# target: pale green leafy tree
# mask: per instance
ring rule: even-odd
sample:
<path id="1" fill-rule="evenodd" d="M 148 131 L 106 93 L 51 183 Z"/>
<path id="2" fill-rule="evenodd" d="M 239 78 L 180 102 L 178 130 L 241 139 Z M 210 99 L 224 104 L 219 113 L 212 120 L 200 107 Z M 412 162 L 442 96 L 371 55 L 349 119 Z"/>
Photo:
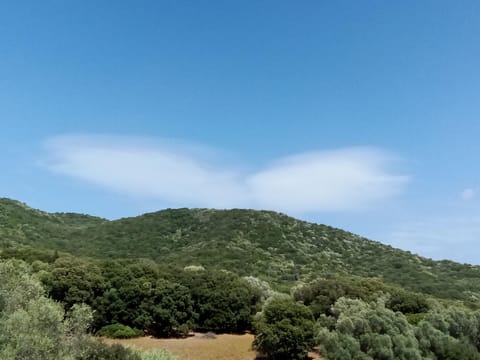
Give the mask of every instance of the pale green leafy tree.
<path id="1" fill-rule="evenodd" d="M 321 321 L 324 325 L 319 334 L 319 341 L 324 357 L 329 360 L 370 359 L 395 360 L 418 360 L 422 359 L 414 329 L 407 321 L 404 315 L 391 311 L 385 307 L 385 299 L 381 298 L 377 301 L 372 303 L 367 303 L 360 300 L 354 300 L 341 297 L 332 308 L 333 318 L 325 318 Z"/>

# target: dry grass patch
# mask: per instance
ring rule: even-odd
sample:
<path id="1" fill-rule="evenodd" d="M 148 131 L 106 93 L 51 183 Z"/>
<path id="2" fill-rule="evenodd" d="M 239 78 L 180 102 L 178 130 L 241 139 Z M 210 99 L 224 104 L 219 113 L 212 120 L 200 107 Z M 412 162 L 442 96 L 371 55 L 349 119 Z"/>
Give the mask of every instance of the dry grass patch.
<path id="1" fill-rule="evenodd" d="M 146 337 L 131 339 L 104 339 L 105 342 L 111 344 L 116 343 L 137 348 L 143 350 L 163 349 L 168 351 L 174 355 L 180 360 L 255 360 L 256 353 L 251 348 L 254 337 L 250 334 L 239 335 L 223 334 L 219 335 L 214 339 L 203 338 L 203 334 L 194 334 L 196 335 L 185 339 L 159 339 Z M 312 358 L 317 360 L 321 358 L 315 354 L 311 354 Z"/>
<path id="2" fill-rule="evenodd" d="M 214 339 L 208 339 L 203 337 L 201 333 L 185 339 L 158 339 L 147 337 L 119 340 L 115 339 L 105 339 L 104 341 L 108 343 L 119 343 L 123 345 L 131 346 L 143 350 L 164 349 L 176 356 L 181 360 L 216 360 L 220 359 L 229 360 L 251 360 L 255 359 L 255 353 L 251 348 L 253 340 L 253 336 L 249 334 L 241 335 L 235 335 L 225 334 L 219 335 Z"/>

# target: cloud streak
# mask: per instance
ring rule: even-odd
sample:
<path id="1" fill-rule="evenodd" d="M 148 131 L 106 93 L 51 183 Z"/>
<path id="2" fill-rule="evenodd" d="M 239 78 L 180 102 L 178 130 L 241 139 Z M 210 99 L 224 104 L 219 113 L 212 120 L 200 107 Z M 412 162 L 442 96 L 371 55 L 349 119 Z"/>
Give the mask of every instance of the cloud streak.
<path id="1" fill-rule="evenodd" d="M 400 193 L 408 181 L 408 176 L 391 173 L 389 169 L 396 159 L 381 149 L 361 147 L 302 153 L 279 159 L 262 168 L 247 171 L 238 164 L 218 160 L 219 152 L 188 144 L 169 141 L 157 141 L 141 138 L 94 136 L 59 136 L 46 140 L 47 157 L 44 165 L 52 172 L 82 180 L 109 190 L 135 197 L 156 198 L 172 206 L 190 206 L 223 208 L 242 207 L 269 209 L 295 213 L 356 210 L 370 206 Z"/>

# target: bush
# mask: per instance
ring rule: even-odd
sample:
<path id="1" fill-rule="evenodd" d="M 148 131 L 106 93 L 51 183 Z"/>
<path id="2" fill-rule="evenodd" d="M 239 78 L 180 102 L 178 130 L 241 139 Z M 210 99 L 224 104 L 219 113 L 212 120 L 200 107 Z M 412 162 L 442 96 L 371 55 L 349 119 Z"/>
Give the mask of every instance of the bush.
<path id="1" fill-rule="evenodd" d="M 309 308 L 288 298 L 275 298 L 267 302 L 263 311 L 260 315 L 255 324 L 256 336 L 253 344 L 254 348 L 269 359 L 282 360 L 306 359 L 308 350 L 314 346 L 314 337 L 316 326 L 312 313 Z"/>
<path id="2" fill-rule="evenodd" d="M 139 356 L 140 354 L 141 360 L 177 360 L 174 356 L 167 352 L 162 350 L 152 350 L 154 351 L 138 352 Z"/>
<path id="3" fill-rule="evenodd" d="M 97 333 L 98 336 L 103 336 L 111 338 L 120 339 L 125 339 L 138 337 L 143 336 L 143 330 L 133 329 L 128 326 L 116 323 L 118 324 L 113 324 L 102 327 Z"/>
<path id="4" fill-rule="evenodd" d="M 118 344 L 108 345 L 92 339 L 88 343 L 85 350 L 79 355 L 75 356 L 75 360 L 142 360 L 141 356 L 135 352 L 129 349 Z"/>
<path id="5" fill-rule="evenodd" d="M 419 313 L 417 314 L 406 314 L 405 316 L 409 324 L 414 325 L 416 325 L 425 318 L 427 314 L 425 313 Z"/>

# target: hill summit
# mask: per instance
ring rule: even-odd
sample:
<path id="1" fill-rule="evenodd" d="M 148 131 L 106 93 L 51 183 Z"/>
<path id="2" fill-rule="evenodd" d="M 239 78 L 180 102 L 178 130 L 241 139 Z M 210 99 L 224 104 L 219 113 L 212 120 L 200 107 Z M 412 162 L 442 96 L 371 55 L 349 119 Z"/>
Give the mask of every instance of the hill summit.
<path id="1" fill-rule="evenodd" d="M 223 269 L 234 272 L 242 276 L 254 276 L 269 282 L 274 286 L 290 286 L 298 282 L 306 282 L 320 276 L 351 275 L 382 278 L 385 282 L 399 285 L 407 289 L 431 294 L 438 297 L 471 300 L 480 300 L 480 267 L 446 261 L 433 261 L 333 227 L 303 221 L 275 212 L 238 209 L 228 210 L 198 209 L 170 209 L 112 221 L 87 215 L 68 213 L 50 213 L 33 209 L 18 201 L 2 198 L 0 202 L 0 244 L 4 254 L 13 251 L 58 251 L 70 253 L 74 255 L 101 258 L 147 258 L 163 264 L 174 264 L 178 266 L 196 265 L 214 269 Z"/>

